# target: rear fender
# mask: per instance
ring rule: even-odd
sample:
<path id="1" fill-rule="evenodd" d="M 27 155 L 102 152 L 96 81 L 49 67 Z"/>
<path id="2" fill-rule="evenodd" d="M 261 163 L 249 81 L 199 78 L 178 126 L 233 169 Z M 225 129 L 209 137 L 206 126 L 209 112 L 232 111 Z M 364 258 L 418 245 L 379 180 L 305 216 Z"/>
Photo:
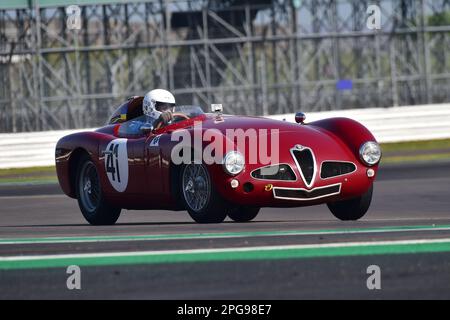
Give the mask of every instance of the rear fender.
<path id="1" fill-rule="evenodd" d="M 57 142 L 55 153 L 56 165 L 56 170 L 59 183 L 64 193 L 70 197 L 74 198 L 76 197 L 75 186 L 76 170 L 77 171 L 79 158 L 84 153 L 88 154 L 95 164 L 100 175 L 100 179 L 104 186 L 104 171 L 102 167 L 99 155 L 99 142 L 102 140 L 110 140 L 114 137 L 106 134 L 95 132 L 82 132 L 69 135 L 62 138 Z"/>

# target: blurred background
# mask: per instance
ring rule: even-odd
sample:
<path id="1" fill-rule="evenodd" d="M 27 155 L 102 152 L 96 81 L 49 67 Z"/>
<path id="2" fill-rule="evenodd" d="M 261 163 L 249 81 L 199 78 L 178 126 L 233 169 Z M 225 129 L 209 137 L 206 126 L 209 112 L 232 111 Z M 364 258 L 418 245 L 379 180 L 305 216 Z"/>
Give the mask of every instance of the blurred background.
<path id="1" fill-rule="evenodd" d="M 267 115 L 355 108 L 384 107 L 450 102 L 450 0 L 255 0 L 251 1 L 187 0 L 132 1 L 96 0 L 7 0 L 0 3 L 0 132 L 20 132 L 95 127 L 103 124 L 113 109 L 130 95 L 142 95 L 154 88 L 167 88 L 173 92 L 179 103 L 207 106 L 211 103 L 223 103 L 227 113 L 249 115 Z M 366 25 L 369 14 L 365 11 L 373 3 L 381 8 L 381 30 L 369 30 Z M 66 7 L 78 4 L 81 26 L 79 30 L 68 28 Z"/>

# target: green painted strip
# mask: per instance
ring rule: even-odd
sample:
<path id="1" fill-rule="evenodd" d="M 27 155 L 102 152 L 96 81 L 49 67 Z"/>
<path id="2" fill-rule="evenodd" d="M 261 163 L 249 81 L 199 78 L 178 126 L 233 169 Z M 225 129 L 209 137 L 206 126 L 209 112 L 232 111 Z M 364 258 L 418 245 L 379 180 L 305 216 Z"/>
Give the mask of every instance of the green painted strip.
<path id="1" fill-rule="evenodd" d="M 277 231 L 264 231 L 242 232 L 206 233 L 178 234 L 137 235 L 135 236 L 122 236 L 68 237 L 27 238 L 14 238 L 8 239 L 6 238 L 0 239 L 0 245 L 5 244 L 27 244 L 50 243 L 66 243 L 89 242 L 104 242 L 127 241 L 140 241 L 165 240 L 219 238 L 257 237 L 272 236 L 316 235 L 330 234 L 351 234 L 374 233 L 404 232 L 423 231 L 450 231 L 450 225 L 423 225 L 419 226 L 394 226 L 371 228 L 334 229 L 328 229 L 304 231 L 299 230 Z"/>
<path id="2" fill-rule="evenodd" d="M 154 252 L 120 256 L 115 255 L 107 256 L 71 257 L 67 258 L 63 257 L 59 258 L 37 258 L 33 260 L 9 260 L 5 261 L 0 259 L 0 270 L 47 268 L 66 267 L 70 265 L 87 266 L 98 266 L 150 264 L 223 261 L 273 260 L 330 257 L 376 255 L 407 254 L 444 252 L 450 252 L 450 240 L 446 239 L 446 241 L 428 242 L 422 242 L 406 244 L 397 244 L 393 241 L 392 244 L 377 244 L 363 245 L 359 246 L 342 244 L 342 247 L 324 246 L 302 248 L 301 246 L 294 248 L 272 248 L 240 251 L 219 251 L 215 252 L 210 250 L 204 252 L 186 253 L 160 253 Z"/>

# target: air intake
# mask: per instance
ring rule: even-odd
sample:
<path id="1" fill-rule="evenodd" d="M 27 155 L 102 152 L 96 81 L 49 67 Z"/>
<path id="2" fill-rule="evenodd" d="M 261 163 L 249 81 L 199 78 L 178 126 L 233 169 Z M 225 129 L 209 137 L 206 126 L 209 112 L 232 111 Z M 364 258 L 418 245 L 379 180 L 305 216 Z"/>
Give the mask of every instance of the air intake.
<path id="1" fill-rule="evenodd" d="M 297 180 L 295 174 L 289 165 L 285 164 L 281 164 L 279 165 L 270 166 L 254 170 L 251 174 L 251 176 L 256 179 L 267 180 L 291 181 Z"/>
<path id="2" fill-rule="evenodd" d="M 323 187 L 317 188 L 310 190 L 303 189 L 283 188 L 274 188 L 274 194 L 275 198 L 289 200 L 313 200 L 325 197 L 327 197 L 339 194 L 341 189 L 341 184 L 336 184 L 338 185 L 334 185 Z"/>
<path id="3" fill-rule="evenodd" d="M 348 162 L 327 161 L 322 163 L 321 172 L 321 178 L 323 179 L 335 177 L 351 173 L 355 171 L 356 171 L 356 165 L 352 163 Z"/>

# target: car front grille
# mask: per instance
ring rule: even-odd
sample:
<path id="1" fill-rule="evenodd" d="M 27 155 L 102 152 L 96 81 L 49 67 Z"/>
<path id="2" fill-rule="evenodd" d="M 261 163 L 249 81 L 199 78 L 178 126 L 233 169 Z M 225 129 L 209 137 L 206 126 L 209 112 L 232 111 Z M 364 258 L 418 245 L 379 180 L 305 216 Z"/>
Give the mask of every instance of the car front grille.
<path id="1" fill-rule="evenodd" d="M 315 171 L 316 169 L 314 156 L 310 148 L 306 148 L 298 149 L 300 148 L 295 148 L 291 150 L 291 151 L 297 165 L 301 173 L 305 183 L 309 188 L 314 181 Z"/>
<path id="2" fill-rule="evenodd" d="M 300 188 L 297 189 L 293 188 L 274 188 L 274 197 L 279 199 L 294 200 L 312 200 L 330 196 L 339 194 L 341 190 L 341 184 L 337 184 L 328 186 L 316 188 L 311 190 L 308 190 Z"/>

